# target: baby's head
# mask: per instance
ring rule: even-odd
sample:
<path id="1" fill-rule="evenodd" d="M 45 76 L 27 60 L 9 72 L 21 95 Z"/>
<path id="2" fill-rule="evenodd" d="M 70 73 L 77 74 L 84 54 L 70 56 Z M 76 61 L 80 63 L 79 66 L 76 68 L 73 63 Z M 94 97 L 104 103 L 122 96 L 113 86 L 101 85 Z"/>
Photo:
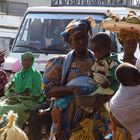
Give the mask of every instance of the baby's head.
<path id="1" fill-rule="evenodd" d="M 120 83 L 124 86 L 135 86 L 140 84 L 140 74 L 135 66 L 131 64 L 127 63 L 122 63 L 124 64 L 121 64 L 117 67 L 116 72 L 116 76 Z"/>
<path id="2" fill-rule="evenodd" d="M 91 48 L 94 53 L 95 57 L 99 60 L 101 60 L 110 55 L 112 42 L 110 36 L 108 34 L 101 32 L 99 33 L 98 33 L 92 38 L 91 43 Z"/>

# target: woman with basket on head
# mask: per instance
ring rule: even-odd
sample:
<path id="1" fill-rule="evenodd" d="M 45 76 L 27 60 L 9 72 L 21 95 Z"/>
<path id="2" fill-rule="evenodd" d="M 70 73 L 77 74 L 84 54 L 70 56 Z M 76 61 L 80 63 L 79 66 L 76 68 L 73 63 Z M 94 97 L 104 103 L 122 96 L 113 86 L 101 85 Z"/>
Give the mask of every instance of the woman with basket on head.
<path id="1" fill-rule="evenodd" d="M 134 65 L 136 64 L 136 60 L 138 59 L 135 57 L 135 53 L 137 48 L 137 45 L 140 39 L 140 20 L 139 17 L 137 17 L 136 13 L 134 11 L 130 11 L 127 17 L 123 17 L 122 19 L 119 19 L 118 16 L 116 16 L 114 14 L 111 14 L 111 17 L 109 18 L 109 20 L 105 20 L 102 24 L 104 28 L 111 31 L 113 31 L 118 33 L 118 39 L 120 41 L 121 45 L 122 45 L 124 52 L 124 54 L 123 54 L 123 62 L 127 62 L 130 63 Z M 125 84 L 122 84 L 122 81 L 118 78 L 120 75 L 118 75 L 118 70 L 116 71 L 116 75 L 118 79 L 121 84 L 120 84 L 119 90 L 117 91 L 116 95 L 111 99 L 110 106 L 111 107 L 111 120 L 112 120 L 112 129 L 113 129 L 113 133 L 114 133 L 114 140 L 130 140 L 131 139 L 131 136 L 130 133 L 127 130 L 129 129 L 126 127 L 127 125 L 124 125 L 124 123 L 122 123 L 125 120 L 125 117 L 127 118 L 128 117 L 130 122 L 130 119 L 128 115 L 127 116 L 123 115 L 123 113 L 121 112 L 125 108 L 126 103 L 130 103 L 131 104 L 130 106 L 136 107 L 135 106 L 137 102 L 133 102 L 133 104 L 131 104 L 131 99 L 139 98 L 134 95 L 133 93 L 130 99 L 128 88 L 131 88 L 129 86 L 132 86 L 132 85 L 129 85 L 129 80 L 131 81 L 131 83 L 135 81 L 135 85 L 138 85 L 139 83 L 137 82 L 137 80 L 135 79 L 134 80 L 130 80 L 131 77 L 130 76 L 127 69 L 124 69 L 123 72 L 125 73 L 123 75 L 121 75 L 121 78 L 122 80 L 125 81 Z M 117 109 L 121 111 L 117 111 L 115 113 L 117 112 L 118 116 L 116 114 L 114 114 L 113 110 L 116 106 L 114 106 L 114 103 L 116 105 L 116 101 L 117 101 L 117 106 L 118 108 Z M 133 92 L 136 92 L 135 94 L 137 94 L 137 91 L 138 91 L 137 87 L 134 87 L 134 85 L 133 85 L 133 88 L 136 90 L 133 90 Z M 117 118 L 120 115 L 120 116 L 123 116 L 124 118 L 120 120 Z M 127 112 L 127 109 L 125 109 L 125 110 L 127 113 L 124 114 L 130 114 Z M 123 69 L 123 67 L 119 67 Z M 126 100 L 127 97 L 128 101 Z M 129 80 L 126 80 L 128 78 Z M 126 123 L 129 124 L 129 122 Z M 127 121 L 127 119 L 126 120 L 125 122 Z M 129 66 L 129 64 L 127 64 Z M 137 108 L 139 110 L 138 108 Z"/>
<path id="2" fill-rule="evenodd" d="M 112 32 L 114 32 L 118 33 L 118 39 L 123 48 L 124 52 L 123 59 L 124 62 L 127 62 L 132 64 L 135 65 L 136 61 L 135 53 L 137 48 L 138 43 L 140 40 L 140 20 L 139 16 L 136 15 L 135 11 L 129 11 L 127 17 L 120 18 L 119 16 L 112 13 L 111 12 L 108 14 L 109 16 L 107 19 L 102 22 L 102 27 Z"/>

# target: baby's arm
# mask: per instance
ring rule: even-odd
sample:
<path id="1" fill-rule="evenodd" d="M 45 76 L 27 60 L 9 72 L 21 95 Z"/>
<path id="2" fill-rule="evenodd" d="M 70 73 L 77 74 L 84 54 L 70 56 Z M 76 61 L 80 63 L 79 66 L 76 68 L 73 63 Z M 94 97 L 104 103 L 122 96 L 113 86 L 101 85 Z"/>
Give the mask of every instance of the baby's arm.
<path id="1" fill-rule="evenodd" d="M 113 81 L 112 77 L 111 76 L 107 76 L 106 82 L 105 80 L 101 85 L 102 88 L 106 88 L 105 89 L 110 87 Z"/>
<path id="2" fill-rule="evenodd" d="M 110 88 L 108 88 L 98 87 L 95 91 L 90 94 L 91 96 L 96 94 L 107 95 L 113 95 L 114 94 L 114 90 L 113 90 Z"/>

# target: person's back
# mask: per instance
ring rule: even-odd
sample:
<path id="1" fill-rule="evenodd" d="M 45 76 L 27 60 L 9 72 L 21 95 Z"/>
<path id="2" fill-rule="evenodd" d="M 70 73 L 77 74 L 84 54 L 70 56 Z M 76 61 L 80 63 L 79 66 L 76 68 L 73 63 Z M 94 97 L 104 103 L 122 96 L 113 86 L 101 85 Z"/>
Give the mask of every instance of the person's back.
<path id="1" fill-rule="evenodd" d="M 132 136 L 133 140 L 138 140 L 140 137 L 140 116 L 139 118 L 140 110 L 140 74 L 135 66 L 132 65 L 128 63 L 124 63 L 119 66 L 116 71 L 116 75 L 121 84 L 119 89 L 116 93 L 112 98 L 110 102 L 111 112 L 118 122 L 120 122 L 122 126 L 123 126 L 129 131 Z"/>

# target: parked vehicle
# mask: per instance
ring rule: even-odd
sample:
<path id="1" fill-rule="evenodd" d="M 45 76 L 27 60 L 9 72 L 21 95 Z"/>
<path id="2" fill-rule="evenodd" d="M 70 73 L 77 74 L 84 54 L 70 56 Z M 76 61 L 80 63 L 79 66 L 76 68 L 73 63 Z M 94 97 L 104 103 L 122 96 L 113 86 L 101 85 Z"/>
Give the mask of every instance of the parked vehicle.
<path id="1" fill-rule="evenodd" d="M 9 57 L 7 57 L 5 63 L 4 63 L 2 68 L 7 71 L 12 71 L 13 65 L 14 64 L 18 64 L 16 65 L 20 64 L 18 63 L 21 57 L 21 54 L 27 51 L 32 51 L 35 55 L 36 60 L 34 66 L 37 69 L 42 72 L 46 69 L 45 68 L 46 61 L 54 57 L 57 57 L 61 55 L 64 55 L 70 51 L 70 48 L 68 44 L 64 43 L 61 39 L 60 33 L 64 30 L 66 26 L 71 20 L 76 19 L 85 18 L 89 16 L 91 16 L 97 22 L 96 27 L 92 29 L 93 35 L 100 31 L 104 31 L 103 30 L 100 26 L 101 21 L 106 18 L 106 14 L 107 10 L 109 10 L 121 16 L 123 16 L 127 14 L 129 9 L 125 8 L 118 8 L 112 7 L 114 8 L 106 7 L 31 7 L 33 8 L 28 8 L 26 13 L 25 14 L 17 35 L 13 43 Z"/>

